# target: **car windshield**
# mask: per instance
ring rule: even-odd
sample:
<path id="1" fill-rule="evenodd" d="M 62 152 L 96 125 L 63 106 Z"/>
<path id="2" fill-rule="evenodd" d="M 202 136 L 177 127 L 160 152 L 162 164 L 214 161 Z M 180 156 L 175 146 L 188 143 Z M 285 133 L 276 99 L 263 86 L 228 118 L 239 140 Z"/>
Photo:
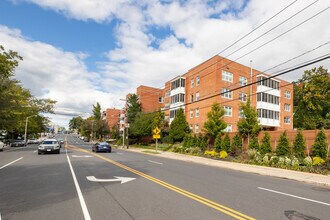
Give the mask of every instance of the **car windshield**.
<path id="1" fill-rule="evenodd" d="M 54 141 L 44 141 L 43 144 L 56 144 L 58 142 Z"/>

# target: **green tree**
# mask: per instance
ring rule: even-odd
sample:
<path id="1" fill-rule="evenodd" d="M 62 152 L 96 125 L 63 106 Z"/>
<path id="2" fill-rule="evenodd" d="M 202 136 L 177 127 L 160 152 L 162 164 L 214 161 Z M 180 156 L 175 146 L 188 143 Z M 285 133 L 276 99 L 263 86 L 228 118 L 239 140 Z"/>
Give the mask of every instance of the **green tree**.
<path id="1" fill-rule="evenodd" d="M 239 119 L 237 126 L 238 126 L 238 131 L 240 135 L 244 138 L 246 138 L 252 136 L 257 136 L 259 133 L 261 129 L 261 126 L 259 125 L 258 118 L 258 114 L 256 110 L 251 104 L 250 98 L 249 97 L 246 103 L 247 104 L 242 103 L 241 108 L 243 112 L 244 117 Z"/>
<path id="2" fill-rule="evenodd" d="M 300 157 L 301 158 L 305 157 L 305 153 L 304 152 L 306 148 L 306 144 L 304 139 L 303 134 L 301 130 L 298 130 L 297 135 L 296 133 L 295 139 L 293 145 L 293 153 L 296 157 Z"/>
<path id="3" fill-rule="evenodd" d="M 231 146 L 231 141 L 228 133 L 227 132 L 222 142 L 221 146 L 221 150 L 223 150 L 227 152 L 230 152 L 231 148 L 230 150 Z"/>
<path id="4" fill-rule="evenodd" d="M 234 155 L 239 155 L 237 154 L 241 153 L 242 149 L 242 139 L 239 134 L 240 133 L 236 133 L 234 137 L 233 137 L 231 149 L 231 153 Z"/>
<path id="5" fill-rule="evenodd" d="M 165 118 L 165 113 L 159 109 L 155 114 L 153 114 L 154 116 L 153 121 L 152 125 L 153 123 L 153 128 L 154 128 L 158 127 L 160 130 L 164 130 L 163 129 L 166 123 Z"/>
<path id="6" fill-rule="evenodd" d="M 18 66 L 20 60 L 24 60 L 23 59 L 17 52 L 9 50 L 7 53 L 2 45 L 0 45 L 0 85 L 3 86 L 2 83 L 4 79 L 8 79 L 14 75 L 15 68 Z"/>
<path id="7" fill-rule="evenodd" d="M 78 117 L 73 117 L 69 122 L 69 129 L 80 129 L 81 125 L 82 126 L 84 119 L 80 116 L 76 116 Z"/>
<path id="8" fill-rule="evenodd" d="M 312 148 L 312 153 L 313 157 L 321 157 L 323 159 L 327 159 L 327 140 L 326 135 L 324 129 L 320 130 L 322 131 L 319 131 L 316 137 L 314 144 Z"/>
<path id="9" fill-rule="evenodd" d="M 218 135 L 215 140 L 214 145 L 214 149 L 215 147 L 216 152 L 220 152 L 221 150 L 222 143 L 222 139 L 220 135 Z"/>
<path id="10" fill-rule="evenodd" d="M 101 120 L 101 106 L 99 102 L 97 102 L 96 105 L 93 105 L 93 109 L 92 110 L 93 114 L 93 118 L 96 120 Z"/>
<path id="11" fill-rule="evenodd" d="M 224 133 L 223 131 L 227 126 L 226 122 L 225 124 L 223 117 L 224 118 L 225 111 L 218 103 L 214 103 L 211 108 L 211 111 L 207 113 L 207 121 L 205 121 L 203 131 L 208 135 L 213 138 L 215 138 L 218 136 L 223 134 Z"/>
<path id="12" fill-rule="evenodd" d="M 142 110 L 138 95 L 134 94 L 131 94 L 127 99 L 127 104 L 126 108 L 127 112 L 127 119 L 128 123 L 134 123 L 135 118 L 137 114 L 141 112 Z"/>
<path id="13" fill-rule="evenodd" d="M 190 132 L 189 126 L 187 122 L 182 108 L 180 108 L 177 113 L 175 117 L 170 126 L 169 136 L 175 141 L 177 141 L 181 142 L 186 135 L 187 134 L 191 133 Z"/>
<path id="14" fill-rule="evenodd" d="M 299 128 L 307 130 L 313 129 L 330 128 L 330 124 L 327 119 L 327 115 L 330 111 L 330 75 L 327 69 L 324 69 L 321 65 L 321 67 L 305 71 L 303 77 L 298 82 L 294 83 L 294 118 L 293 122 L 295 128 Z"/>
<path id="15" fill-rule="evenodd" d="M 258 137 L 254 135 L 255 136 L 252 136 L 251 140 L 248 147 L 250 148 L 248 149 L 255 149 L 259 151 L 260 145 L 259 147 Z"/>
<path id="16" fill-rule="evenodd" d="M 132 136 L 139 139 L 139 138 L 149 136 L 151 136 L 153 128 L 153 123 L 155 114 L 151 113 L 145 113 L 141 112 L 136 115 L 134 122 L 130 124 L 130 136 Z"/>
<path id="17" fill-rule="evenodd" d="M 288 156 L 290 152 L 290 144 L 285 130 L 280 136 L 279 141 L 276 148 L 276 152 L 277 156 Z"/>
<path id="18" fill-rule="evenodd" d="M 260 153 L 263 154 L 270 153 L 272 151 L 270 139 L 270 136 L 268 132 L 265 132 L 260 147 Z"/>

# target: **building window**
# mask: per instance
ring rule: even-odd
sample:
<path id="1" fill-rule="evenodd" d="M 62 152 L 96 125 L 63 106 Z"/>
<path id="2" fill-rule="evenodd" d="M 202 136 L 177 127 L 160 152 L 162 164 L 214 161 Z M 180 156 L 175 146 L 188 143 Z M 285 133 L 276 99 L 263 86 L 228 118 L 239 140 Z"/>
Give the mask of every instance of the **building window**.
<path id="1" fill-rule="evenodd" d="M 270 88 L 272 88 L 278 90 L 279 90 L 279 82 L 272 79 L 270 79 L 266 77 L 262 76 L 258 76 L 257 79 L 258 85 L 261 85 L 266 86 Z"/>
<path id="2" fill-rule="evenodd" d="M 290 99 L 291 99 L 291 92 L 289 91 L 285 91 L 284 96 L 285 98 Z"/>
<path id="3" fill-rule="evenodd" d="M 223 70 L 222 71 L 222 80 L 230 82 L 233 82 L 233 74 L 227 71 Z"/>
<path id="4" fill-rule="evenodd" d="M 176 109 L 174 110 L 170 110 L 170 118 L 175 118 L 177 113 L 178 113 L 178 110 L 180 109 Z"/>
<path id="5" fill-rule="evenodd" d="M 192 93 L 190 96 L 190 102 L 193 102 L 194 100 L 194 95 Z"/>
<path id="6" fill-rule="evenodd" d="M 159 97 L 159 103 L 163 103 L 164 101 L 164 97 Z"/>
<path id="7" fill-rule="evenodd" d="M 284 123 L 286 124 L 290 124 L 290 116 L 285 116 L 284 119 Z"/>
<path id="8" fill-rule="evenodd" d="M 232 99 L 233 95 L 233 92 L 226 88 L 222 88 L 221 91 L 221 95 L 223 98 Z"/>
<path id="9" fill-rule="evenodd" d="M 247 100 L 247 94 L 242 92 L 240 92 L 239 95 L 239 100 L 243 102 L 246 102 Z"/>
<path id="10" fill-rule="evenodd" d="M 284 104 L 284 110 L 286 111 L 290 111 L 290 104 Z"/>
<path id="11" fill-rule="evenodd" d="M 194 79 L 191 79 L 191 88 L 195 87 L 194 86 Z"/>
<path id="12" fill-rule="evenodd" d="M 185 87 L 185 80 L 184 78 L 180 78 L 172 82 L 171 83 L 171 90 L 173 90 L 180 87 Z"/>
<path id="13" fill-rule="evenodd" d="M 199 86 L 200 84 L 200 76 L 197 76 L 196 79 L 196 86 Z"/>
<path id="14" fill-rule="evenodd" d="M 247 78 L 242 76 L 240 76 L 239 79 L 239 84 L 240 86 L 244 86 L 247 85 Z"/>
<path id="15" fill-rule="evenodd" d="M 166 103 L 165 105 L 165 109 L 169 109 L 170 107 L 170 103 Z"/>
<path id="16" fill-rule="evenodd" d="M 232 115 L 232 107 L 226 106 L 224 106 L 225 113 L 224 116 L 226 116 L 231 117 Z"/>
<path id="17" fill-rule="evenodd" d="M 239 118 L 244 118 L 244 116 L 245 118 L 244 113 L 243 109 L 239 109 Z"/>
<path id="18" fill-rule="evenodd" d="M 165 97 L 169 97 L 170 95 L 170 90 L 167 90 L 165 94 Z"/>
<path id="19" fill-rule="evenodd" d="M 270 119 L 279 120 L 279 112 L 266 109 L 259 109 L 257 110 L 258 114 L 258 117 L 261 118 L 266 118 Z"/>
<path id="20" fill-rule="evenodd" d="M 199 92 L 197 92 L 196 95 L 196 101 L 198 101 L 200 96 L 199 97 Z"/>
<path id="21" fill-rule="evenodd" d="M 199 131 L 199 125 L 197 124 L 195 124 L 195 133 L 198 133 Z"/>
<path id="22" fill-rule="evenodd" d="M 193 118 L 193 111 L 195 110 L 191 109 L 190 112 L 190 118 Z"/>
<path id="23" fill-rule="evenodd" d="M 199 108 L 196 108 L 195 113 L 195 117 L 199 117 Z"/>
<path id="24" fill-rule="evenodd" d="M 180 93 L 181 94 L 178 94 L 171 96 L 171 102 L 170 100 L 171 104 L 172 104 L 180 102 L 184 102 L 185 100 L 185 95 Z"/>
<path id="25" fill-rule="evenodd" d="M 191 124 L 190 123 L 189 127 L 192 132 L 193 129 L 193 125 Z"/>
<path id="26" fill-rule="evenodd" d="M 232 132 L 232 125 L 231 124 L 227 124 L 227 127 L 222 131 L 227 132 Z"/>

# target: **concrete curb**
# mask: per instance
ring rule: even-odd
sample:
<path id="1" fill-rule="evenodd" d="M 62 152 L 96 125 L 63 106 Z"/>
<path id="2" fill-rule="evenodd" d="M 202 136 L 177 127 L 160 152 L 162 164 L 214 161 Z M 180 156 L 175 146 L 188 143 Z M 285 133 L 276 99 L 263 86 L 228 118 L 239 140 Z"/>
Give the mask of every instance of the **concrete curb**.
<path id="1" fill-rule="evenodd" d="M 169 152 L 164 152 L 158 150 L 159 154 L 151 154 L 142 151 L 155 151 L 153 150 L 146 149 L 132 148 L 126 149 L 120 148 L 121 150 L 130 151 L 161 157 L 189 162 L 201 164 L 209 166 L 217 167 L 239 171 L 258 174 L 262 175 L 269 176 L 294 180 L 302 182 L 315 184 L 319 185 L 330 186 L 330 175 L 325 175 L 303 172 L 296 171 L 277 168 L 260 166 L 247 164 L 230 162 L 211 159 L 202 157 L 180 154 Z"/>

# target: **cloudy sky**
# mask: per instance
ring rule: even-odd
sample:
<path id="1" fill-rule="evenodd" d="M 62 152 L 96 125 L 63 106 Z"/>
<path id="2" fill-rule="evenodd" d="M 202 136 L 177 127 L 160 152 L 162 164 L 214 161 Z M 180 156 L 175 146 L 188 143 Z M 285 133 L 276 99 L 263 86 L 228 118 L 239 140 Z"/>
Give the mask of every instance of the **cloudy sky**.
<path id="1" fill-rule="evenodd" d="M 254 68 L 263 71 L 289 60 L 291 61 L 266 72 L 271 74 L 275 72 L 330 53 L 330 12 L 329 8 L 330 0 L 252 0 L 248 1 L 240 0 L 193 0 L 189 1 L 153 0 L 141 0 L 137 1 L 117 0 L 0 0 L 0 44 L 8 50 L 15 50 L 24 58 L 16 72 L 16 78 L 37 97 L 57 100 L 56 115 L 51 117 L 55 123 L 67 127 L 68 120 L 74 115 L 86 115 L 91 112 L 93 103 L 100 102 L 103 109 L 115 107 L 120 108 L 124 104 L 119 100 L 129 93 L 135 92 L 137 86 L 144 85 L 162 88 L 165 82 L 178 75 L 183 74 L 196 65 L 217 54 L 248 66 L 251 59 Z M 303 70 L 283 75 L 283 79 L 292 81 L 301 77 Z M 223 52 L 223 50 L 255 28 L 256 30 Z M 329 69 L 329 59 L 306 68 L 322 65 Z M 256 28 L 266 21 L 260 28 Z"/>

